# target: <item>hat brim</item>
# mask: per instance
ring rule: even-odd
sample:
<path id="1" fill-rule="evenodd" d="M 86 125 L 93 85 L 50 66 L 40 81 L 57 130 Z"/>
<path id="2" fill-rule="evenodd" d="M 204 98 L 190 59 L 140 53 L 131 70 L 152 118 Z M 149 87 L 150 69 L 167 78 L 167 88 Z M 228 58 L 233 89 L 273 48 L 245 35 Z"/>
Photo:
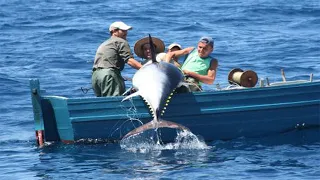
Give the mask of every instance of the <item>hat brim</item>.
<path id="1" fill-rule="evenodd" d="M 125 30 L 131 30 L 133 28 L 130 26 L 123 26 L 125 27 L 121 27 L 118 29 Z"/>
<path id="2" fill-rule="evenodd" d="M 149 42 L 149 37 L 145 37 L 141 39 L 136 42 L 134 46 L 134 51 L 137 56 L 141 58 L 145 58 L 143 56 L 143 51 L 142 47 L 144 44 L 148 44 Z M 159 53 L 164 52 L 165 48 L 164 42 L 158 38 L 154 37 L 152 37 L 152 40 L 155 46 L 156 53 Z"/>
<path id="3" fill-rule="evenodd" d="M 117 29 L 124 30 L 129 31 L 127 30 L 132 30 L 132 27 L 131 26 L 128 26 L 124 27 L 111 27 L 109 28 L 109 32 L 110 32 Z"/>

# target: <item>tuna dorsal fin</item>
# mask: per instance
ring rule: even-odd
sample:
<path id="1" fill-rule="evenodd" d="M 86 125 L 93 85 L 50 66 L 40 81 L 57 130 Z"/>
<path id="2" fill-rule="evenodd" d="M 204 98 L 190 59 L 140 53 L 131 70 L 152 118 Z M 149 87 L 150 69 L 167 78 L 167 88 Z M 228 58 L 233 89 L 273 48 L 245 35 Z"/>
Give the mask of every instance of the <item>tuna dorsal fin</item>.
<path id="1" fill-rule="evenodd" d="M 153 62 L 157 62 L 156 59 L 156 54 L 154 44 L 152 40 L 152 38 L 150 34 L 149 35 L 149 42 L 151 51 L 152 61 Z"/>

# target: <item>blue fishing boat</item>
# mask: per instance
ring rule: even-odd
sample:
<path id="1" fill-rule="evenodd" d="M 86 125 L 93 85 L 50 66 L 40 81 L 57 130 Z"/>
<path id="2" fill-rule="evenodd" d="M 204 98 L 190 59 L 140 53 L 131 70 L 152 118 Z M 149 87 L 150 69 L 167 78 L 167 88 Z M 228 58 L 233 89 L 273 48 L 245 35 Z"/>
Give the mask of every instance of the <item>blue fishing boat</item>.
<path id="1" fill-rule="evenodd" d="M 319 128 L 320 124 L 320 81 L 316 81 L 310 80 L 287 81 L 275 83 L 267 83 L 261 79 L 258 86 L 251 87 L 235 86 L 239 88 L 220 88 L 211 92 L 199 92 L 174 94 L 170 102 L 162 119 L 178 123 L 187 127 L 196 135 L 201 136 L 205 141 L 220 140 L 226 140 L 241 137 L 262 137 L 295 130 L 311 128 Z M 73 143 L 78 141 L 87 140 L 110 142 L 119 141 L 127 133 L 135 128 L 152 120 L 152 114 L 150 114 L 148 107 L 141 97 L 133 97 L 132 100 L 121 102 L 124 96 L 112 97 L 86 97 L 72 98 L 42 94 L 40 88 L 40 84 L 38 79 L 31 79 L 30 84 L 31 96 L 32 100 L 37 141 L 42 146 L 44 142 L 61 141 L 65 143 Z M 164 128 L 163 133 L 161 133 L 163 141 L 171 141 L 176 130 Z"/>

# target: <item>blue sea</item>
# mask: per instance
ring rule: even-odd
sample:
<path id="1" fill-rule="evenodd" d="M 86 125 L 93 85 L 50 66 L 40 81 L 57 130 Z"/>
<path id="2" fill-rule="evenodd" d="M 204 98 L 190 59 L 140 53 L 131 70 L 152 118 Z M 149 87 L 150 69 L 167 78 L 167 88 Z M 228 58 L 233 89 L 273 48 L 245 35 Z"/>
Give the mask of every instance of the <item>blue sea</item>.
<path id="1" fill-rule="evenodd" d="M 283 69 L 288 80 L 309 80 L 312 72 L 314 79 L 320 80 L 320 0 L 248 0 L 244 1 L 228 0 L 219 1 L 205 0 L 173 0 L 169 1 L 159 0 L 150 1 L 140 0 L 129 1 L 75 0 L 0 0 L 0 95 L 1 100 L 0 107 L 1 118 L 0 123 L 0 179 L 6 180 L 69 179 L 232 179 L 278 179 L 283 180 L 320 179 L 320 136 L 319 129 L 290 132 L 269 137 L 257 138 L 240 138 L 227 141 L 218 140 L 205 143 L 210 148 L 196 149 L 155 149 L 144 152 L 136 152 L 122 149 L 118 143 L 80 144 L 67 145 L 56 143 L 40 148 L 36 144 L 30 91 L 29 79 L 38 78 L 42 89 L 49 95 L 57 95 L 71 97 L 93 97 L 93 91 L 89 90 L 86 94 L 81 91 L 81 87 L 91 88 L 91 70 L 97 46 L 109 37 L 108 28 L 111 23 L 120 20 L 134 27 L 129 31 L 128 41 L 132 49 L 135 41 L 149 34 L 162 39 L 167 46 L 173 42 L 179 42 L 183 47 L 196 46 L 199 38 L 204 35 L 213 37 L 215 41 L 215 51 L 211 54 L 219 60 L 218 74 L 214 84 L 205 86 L 205 90 L 214 90 L 217 84 L 227 84 L 228 73 L 234 68 L 255 71 L 260 78 L 268 78 L 270 82 L 281 81 L 281 69 Z M 131 78 L 136 71 L 126 65 L 123 75 Z M 127 81 L 127 86 L 132 85 Z"/>

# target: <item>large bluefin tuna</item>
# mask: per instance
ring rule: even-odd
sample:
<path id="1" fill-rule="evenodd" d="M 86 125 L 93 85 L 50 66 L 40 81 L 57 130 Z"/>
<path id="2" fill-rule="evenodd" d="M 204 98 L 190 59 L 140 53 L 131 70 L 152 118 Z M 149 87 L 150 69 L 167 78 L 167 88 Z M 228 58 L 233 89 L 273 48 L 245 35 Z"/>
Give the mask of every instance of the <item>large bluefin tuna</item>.
<path id="1" fill-rule="evenodd" d="M 177 67 L 170 63 L 164 62 L 156 62 L 155 52 L 151 36 L 149 34 L 149 41 L 151 48 L 152 58 L 152 62 L 145 65 L 137 71 L 134 75 L 132 80 L 132 84 L 136 92 L 124 98 L 123 101 L 132 97 L 140 95 L 147 103 L 150 107 L 154 119 L 150 122 L 135 129 L 126 134 L 123 138 L 142 132 L 146 130 L 166 127 L 169 128 L 173 128 L 183 130 L 189 130 L 186 127 L 176 123 L 159 119 L 169 99 L 173 93 L 176 88 L 182 86 L 184 77 L 181 71 Z"/>

